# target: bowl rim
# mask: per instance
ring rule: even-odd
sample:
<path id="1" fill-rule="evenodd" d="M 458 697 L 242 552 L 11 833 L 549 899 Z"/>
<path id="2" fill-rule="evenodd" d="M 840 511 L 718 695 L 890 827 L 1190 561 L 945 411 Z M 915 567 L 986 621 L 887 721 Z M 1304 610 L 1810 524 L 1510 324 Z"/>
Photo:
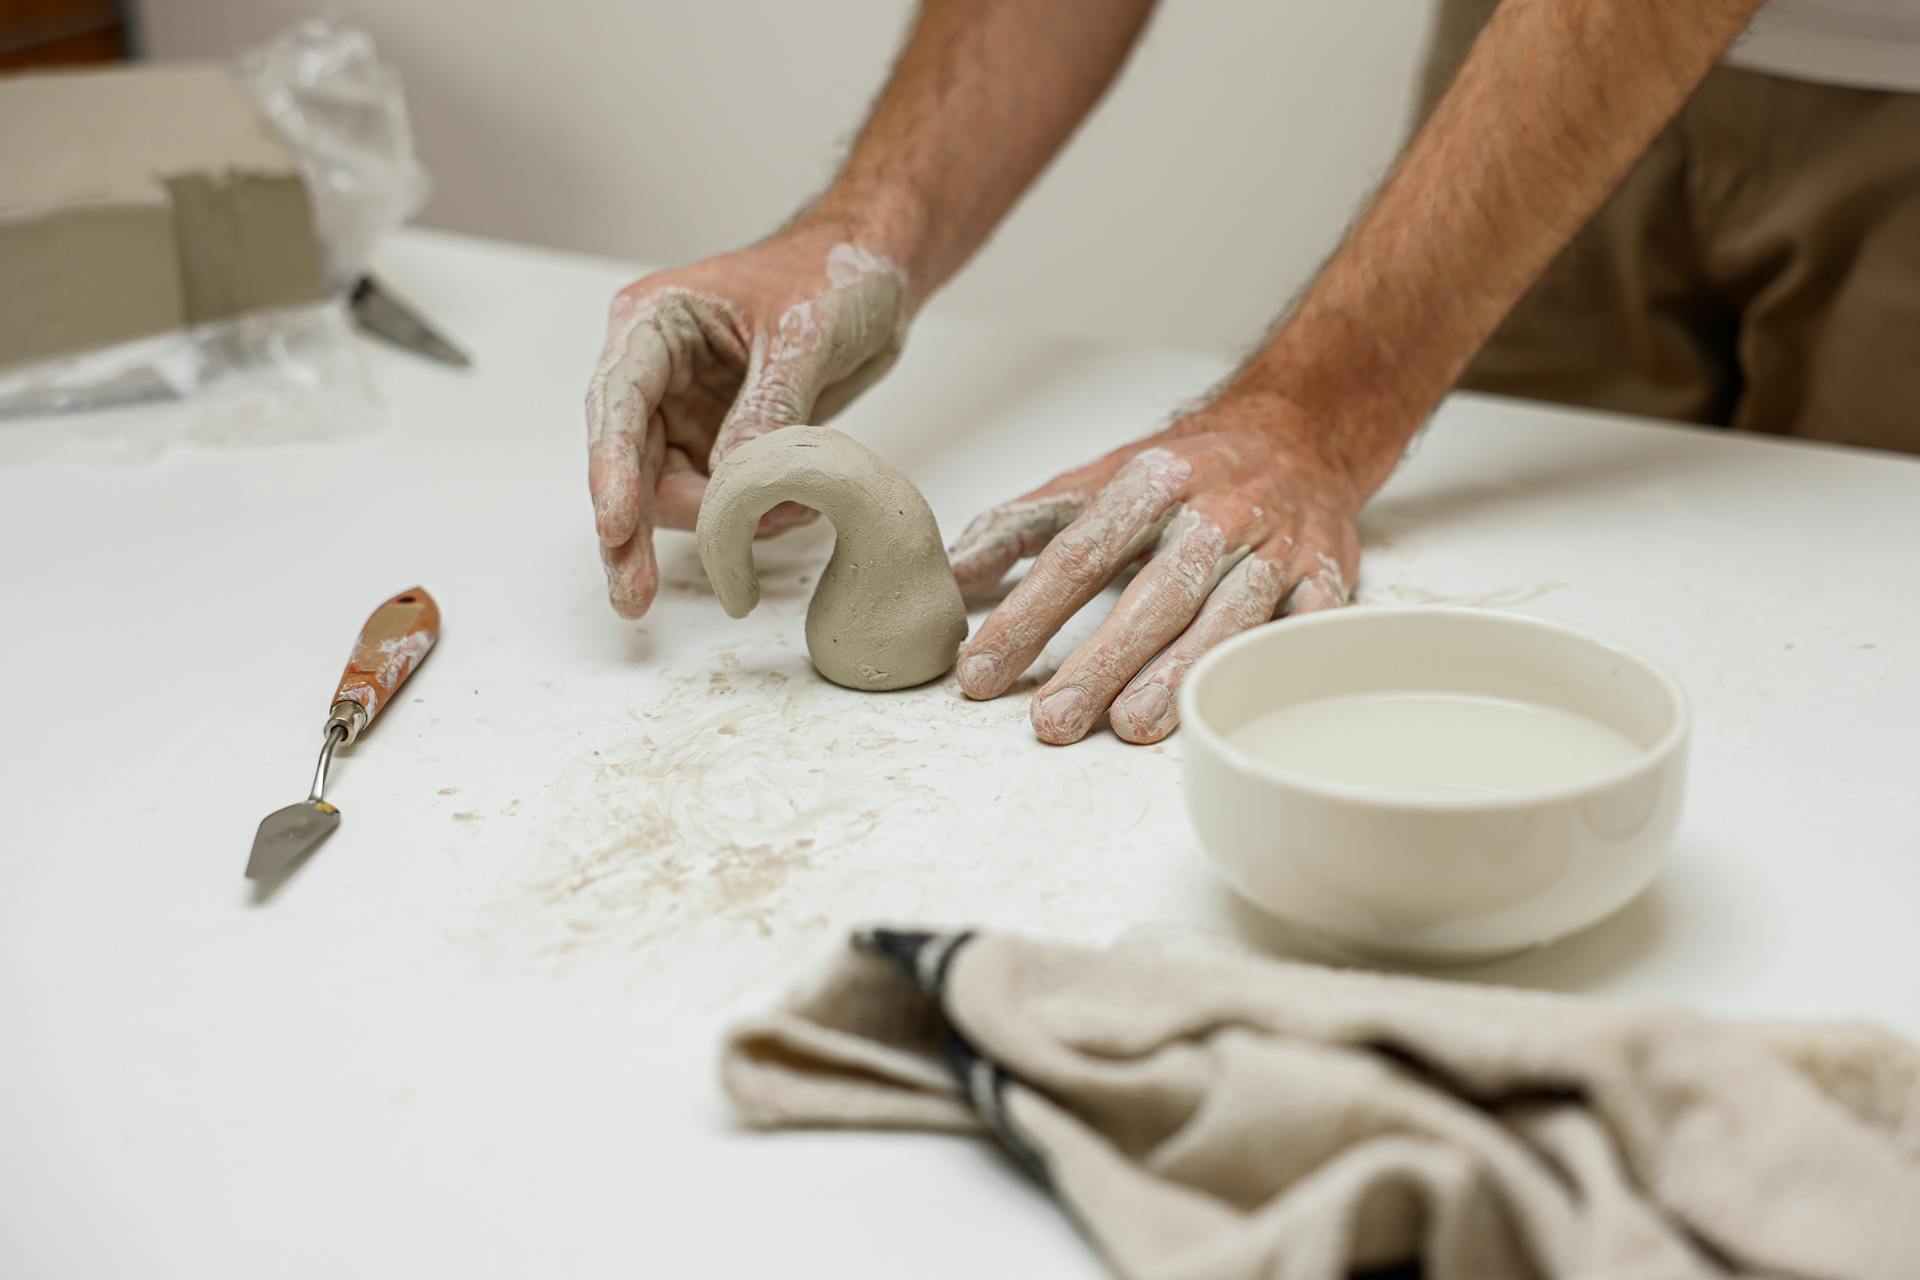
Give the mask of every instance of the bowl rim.
<path id="1" fill-rule="evenodd" d="M 1665 766 L 1686 742 L 1691 726 L 1691 706 L 1682 685 L 1662 666 L 1629 647 L 1570 624 L 1495 609 L 1456 605 L 1352 605 L 1302 616 L 1279 618 L 1252 628 L 1215 646 L 1186 674 L 1178 694 L 1181 731 L 1194 734 L 1227 766 L 1256 780 L 1358 804 L 1414 812 L 1489 812 L 1527 808 L 1589 797 L 1619 783 Z M 1272 630 L 1367 624 L 1370 618 L 1439 615 L 1551 633 L 1599 648 L 1649 674 L 1669 698 L 1675 714 L 1664 735 L 1629 762 L 1580 781 L 1508 794 L 1417 794 L 1390 788 L 1328 781 L 1263 762 L 1234 745 L 1198 713 L 1199 690 L 1215 668 L 1237 651 L 1273 641 Z"/>

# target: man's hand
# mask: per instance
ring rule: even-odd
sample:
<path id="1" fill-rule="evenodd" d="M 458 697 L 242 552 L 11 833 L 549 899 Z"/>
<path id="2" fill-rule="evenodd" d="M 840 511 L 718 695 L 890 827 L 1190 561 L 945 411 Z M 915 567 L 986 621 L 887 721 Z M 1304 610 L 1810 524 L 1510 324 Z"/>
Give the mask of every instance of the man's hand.
<path id="1" fill-rule="evenodd" d="M 976 521 L 952 552 L 964 592 L 980 593 L 1025 554 L 1038 561 L 962 652 L 957 675 L 967 695 L 986 698 L 1005 692 L 1067 619 L 1134 560 L 1152 556 L 1103 624 L 1034 697 L 1031 720 L 1041 739 L 1060 744 L 1084 737 L 1105 709 L 1120 738 L 1153 742 L 1175 727 L 1173 689 L 1202 651 L 1226 636 L 1268 620 L 1284 600 L 1292 613 L 1342 603 L 1357 566 L 1356 511 L 1386 479 L 1408 440 L 1503 314 L 1605 196 L 1756 9 L 1760 0 L 1503 0 L 1452 86 L 1383 188 L 1285 322 L 1212 404 L 1161 433 L 1058 480 Z"/>
<path id="2" fill-rule="evenodd" d="M 906 47 L 836 181 L 792 227 L 751 248 L 636 281 L 614 299 L 606 348 L 588 394 L 590 482 L 612 603 L 627 618 L 644 614 L 658 585 L 651 538 L 655 526 L 693 529 L 710 469 L 735 446 L 776 426 L 824 421 L 883 373 L 898 353 L 907 319 L 970 257 L 1098 99 L 1136 40 L 1154 0 L 1113 0 L 1101 5 L 1005 5 L 992 0 L 922 0 Z M 761 523 L 764 534 L 807 518 L 803 508 L 775 509 Z"/>
<path id="3" fill-rule="evenodd" d="M 1312 431 L 1287 405 L 1262 397 L 1231 392 L 1173 425 L 982 515 L 967 528 L 950 554 L 964 595 L 975 599 L 993 588 L 1018 559 L 1034 554 L 1038 560 L 962 650 L 956 673 L 970 698 L 996 698 L 1015 682 L 1067 620 L 1134 562 L 1148 558 L 1104 622 L 1034 696 L 1030 717 L 1038 737 L 1056 745 L 1078 741 L 1107 713 L 1116 735 L 1135 743 L 1158 742 L 1177 725 L 1175 694 L 1188 669 L 1214 644 L 1275 617 L 1345 604 L 1360 554 L 1354 519 L 1362 496 L 1344 464 L 1311 447 Z"/>
<path id="4" fill-rule="evenodd" d="M 862 247 L 842 223 L 808 220 L 751 248 L 642 278 L 621 290 L 611 303 L 607 342 L 587 394 L 589 482 L 612 605 L 623 617 L 640 618 L 654 597 L 659 578 L 651 538 L 655 527 L 694 529 L 708 474 L 731 449 L 780 426 L 825 421 L 884 373 L 899 353 L 907 320 L 906 279 L 898 267 Z M 812 517 L 806 509 L 784 504 L 762 519 L 761 533 L 777 532 Z"/>

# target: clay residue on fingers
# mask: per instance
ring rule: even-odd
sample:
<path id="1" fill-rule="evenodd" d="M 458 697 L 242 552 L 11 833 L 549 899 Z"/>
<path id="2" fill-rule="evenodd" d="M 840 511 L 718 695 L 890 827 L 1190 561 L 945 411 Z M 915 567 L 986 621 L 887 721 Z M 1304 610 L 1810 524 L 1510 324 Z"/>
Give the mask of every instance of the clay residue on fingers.
<path id="1" fill-rule="evenodd" d="M 1080 494 L 1063 493 L 1019 500 L 988 510 L 969 524 L 948 554 L 964 597 L 972 599 L 996 586 L 1017 561 L 1037 554 L 1078 516 L 1087 500 Z"/>
<path id="2" fill-rule="evenodd" d="M 655 406 L 668 394 L 685 389 L 693 377 L 692 344 L 710 348 L 715 335 L 732 336 L 745 331 L 740 315 L 729 301 L 675 286 L 637 300 L 623 292 L 610 303 L 607 337 L 588 389 L 586 401 L 589 448 L 600 445 L 611 431 L 620 430 L 631 436 L 646 426 L 648 415 L 638 412 L 642 407 Z M 725 354 L 737 358 L 744 355 L 744 347 Z"/>
<path id="3" fill-rule="evenodd" d="M 1127 462 L 1087 508 L 1043 549 L 1032 570 L 1019 582 L 981 628 L 959 665 L 960 684 L 970 698 L 996 697 L 1023 672 L 1051 636 L 1115 576 L 1159 539 L 1170 510 L 1191 473 L 1191 464 L 1164 448 L 1146 448 Z"/>
<path id="4" fill-rule="evenodd" d="M 1245 544 L 1228 549 L 1226 532 L 1219 523 L 1196 510 L 1182 506 L 1170 518 L 1160 538 L 1158 559 L 1164 556 L 1170 572 L 1185 589 L 1193 610 L 1197 609 L 1222 579 L 1251 550 Z"/>
<path id="5" fill-rule="evenodd" d="M 830 291 L 796 303 L 780 314 L 772 337 L 757 342 L 750 353 L 746 380 L 715 441 L 712 458 L 715 467 L 742 444 L 779 427 L 816 422 L 816 406 L 826 392 L 847 378 L 889 365 L 901 346 L 906 322 L 906 275 L 897 266 L 848 242 L 829 250 L 825 266 Z M 835 409 L 851 396 L 834 397 Z"/>
<path id="6" fill-rule="evenodd" d="M 1286 611 L 1289 615 L 1306 613 L 1341 607 L 1348 603 L 1352 592 L 1337 561 L 1323 552 L 1314 551 L 1319 567 L 1299 580 L 1286 602 Z"/>
<path id="7" fill-rule="evenodd" d="M 908 282 L 906 272 L 892 260 L 851 242 L 840 242 L 827 253 L 826 272 L 829 283 L 835 289 L 851 287 L 872 276 L 889 276 L 896 280 L 904 292 Z M 902 316 L 901 323 L 904 328 L 905 321 Z"/>
<path id="8" fill-rule="evenodd" d="M 589 467 L 597 530 L 604 547 L 619 547 L 640 532 L 654 477 L 649 471 L 648 429 L 664 398 L 685 391 L 693 379 L 697 356 L 710 354 L 713 341 L 726 341 L 741 330 L 739 314 L 725 300 L 673 287 L 637 301 L 623 292 L 610 304 L 608 335 L 586 395 Z"/>
<path id="9" fill-rule="evenodd" d="M 1165 523 L 1152 559 L 1128 587 L 1108 617 L 1034 699 L 1030 714 L 1037 736 L 1048 743 L 1065 744 L 1082 738 L 1136 672 L 1187 628 L 1206 599 L 1227 572 L 1248 553 L 1245 545 L 1228 548 L 1227 534 L 1218 521 L 1195 508 L 1177 506 Z"/>
<path id="10" fill-rule="evenodd" d="M 1195 662 L 1216 644 L 1272 619 L 1284 595 L 1287 577 L 1281 562 L 1265 553 L 1241 558 L 1220 580 L 1191 624 L 1172 644 L 1138 673 L 1114 703 L 1108 716 L 1115 733 L 1128 742 L 1149 743 L 1161 740 L 1178 725 L 1176 694 L 1180 683 Z"/>
<path id="11" fill-rule="evenodd" d="M 841 406 L 886 369 L 897 354 L 905 325 L 905 275 L 896 266 L 849 243 L 829 250 L 821 269 L 826 292 L 794 303 L 771 322 L 758 313 L 748 322 L 732 302 L 684 287 L 639 284 L 616 295 L 609 307 L 607 336 L 586 396 L 590 490 L 612 604 L 626 618 L 644 615 L 658 583 L 650 535 L 663 516 L 681 528 L 694 524 L 707 470 L 747 440 Z M 775 533 L 809 521 L 813 514 L 800 505 L 788 504 L 766 514 L 761 533 Z M 666 443 L 672 443 L 684 464 L 669 471 Z M 715 416 L 721 419 L 717 435 L 705 434 Z"/>

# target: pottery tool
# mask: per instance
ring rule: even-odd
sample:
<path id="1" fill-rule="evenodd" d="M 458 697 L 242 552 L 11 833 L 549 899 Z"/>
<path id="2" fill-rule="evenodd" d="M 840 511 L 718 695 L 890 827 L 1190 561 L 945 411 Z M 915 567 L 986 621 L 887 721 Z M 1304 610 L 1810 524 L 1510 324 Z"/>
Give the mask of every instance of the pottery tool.
<path id="1" fill-rule="evenodd" d="M 395 295 L 371 275 L 361 277 L 349 295 L 349 312 L 361 330 L 414 353 L 461 368 L 470 367 L 471 361 L 467 354 L 444 337 L 413 308 Z"/>
<path id="2" fill-rule="evenodd" d="M 333 696 L 312 788 L 306 800 L 271 813 L 259 825 L 245 873 L 250 880 L 271 881 L 285 874 L 340 824 L 340 811 L 323 797 L 332 757 L 339 746 L 351 743 L 369 726 L 439 638 L 440 616 L 437 604 L 423 588 L 415 587 L 390 598 L 374 611 L 362 629 L 347 666 Z"/>

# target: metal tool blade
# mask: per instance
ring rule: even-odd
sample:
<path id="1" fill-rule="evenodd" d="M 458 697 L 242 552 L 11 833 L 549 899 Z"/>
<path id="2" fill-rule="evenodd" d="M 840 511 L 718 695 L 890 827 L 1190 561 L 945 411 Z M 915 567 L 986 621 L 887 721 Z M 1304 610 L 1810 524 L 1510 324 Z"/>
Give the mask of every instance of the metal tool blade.
<path id="1" fill-rule="evenodd" d="M 339 825 L 341 811 L 323 800 L 306 800 L 271 813 L 260 823 L 245 871 L 246 877 L 257 882 L 272 881 L 284 875 Z"/>
<path id="2" fill-rule="evenodd" d="M 443 337 L 412 308 L 405 304 L 371 275 L 360 278 L 350 295 L 349 306 L 355 321 L 363 330 L 416 353 L 460 367 L 467 367 L 472 363 L 467 354 Z"/>
<path id="3" fill-rule="evenodd" d="M 439 638 L 440 616 L 437 602 L 418 585 L 393 596 L 374 610 L 363 626 L 334 694 L 309 793 L 304 801 L 273 812 L 260 823 L 244 874 L 256 883 L 256 903 L 269 897 L 277 883 L 340 824 L 341 812 L 323 798 L 336 750 L 354 742 L 401 687 Z"/>

